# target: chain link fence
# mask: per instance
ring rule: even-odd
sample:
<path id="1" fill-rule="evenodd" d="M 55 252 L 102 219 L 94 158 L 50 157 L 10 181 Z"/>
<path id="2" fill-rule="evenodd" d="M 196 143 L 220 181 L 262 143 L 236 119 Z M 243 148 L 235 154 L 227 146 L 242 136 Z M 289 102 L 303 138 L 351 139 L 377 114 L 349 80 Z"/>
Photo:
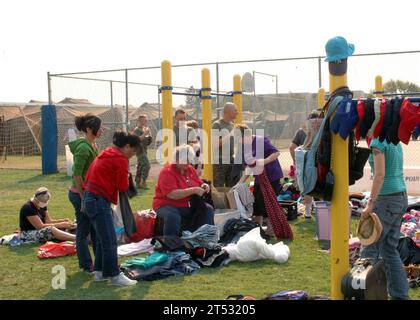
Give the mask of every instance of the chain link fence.
<path id="1" fill-rule="evenodd" d="M 174 65 L 172 69 L 173 97 L 173 108 L 182 107 L 187 111 L 187 119 L 194 119 L 201 125 L 202 117 L 199 96 L 186 96 L 182 93 L 198 93 L 201 86 L 201 70 L 206 67 L 210 70 L 212 92 L 220 94 L 212 97 L 212 120 L 222 117 L 222 106 L 233 98 L 227 94 L 233 89 L 233 77 L 236 73 L 242 76 L 247 73 L 253 74 L 251 88 L 243 91 L 243 120 L 250 127 L 256 129 L 264 129 L 267 136 L 281 151 L 280 160 L 283 168 L 287 169 L 292 161 L 288 149 L 290 143 L 296 131 L 303 126 L 309 112 L 317 106 L 317 91 L 319 87 L 328 88 L 328 64 L 323 62 L 323 56 L 264 60 L 215 62 L 200 64 Z M 59 169 L 65 172 L 66 164 L 66 156 L 65 147 L 68 142 L 68 129 L 75 129 L 74 118 L 75 114 L 90 112 L 99 116 L 103 120 L 104 134 L 98 141 L 99 148 L 103 149 L 112 143 L 112 135 L 115 130 L 134 129 L 139 114 L 147 114 L 154 138 L 161 127 L 161 97 L 159 92 L 161 77 L 161 71 L 159 65 L 154 67 L 59 74 L 49 74 L 49 100 L 57 106 Z M 4 104 L 0 106 L 0 168 L 20 168 L 41 169 L 41 107 L 47 101 L 16 104 Z M 355 94 L 355 98 L 373 96 L 375 75 L 381 75 L 384 81 L 400 79 L 420 84 L 420 50 L 402 53 L 369 54 L 355 55 L 349 58 L 348 77 L 348 84 Z M 419 165 L 418 142 L 412 140 L 408 146 L 403 145 L 405 164 L 412 166 Z M 149 149 L 149 158 L 154 162 L 158 145 L 155 139 Z"/>

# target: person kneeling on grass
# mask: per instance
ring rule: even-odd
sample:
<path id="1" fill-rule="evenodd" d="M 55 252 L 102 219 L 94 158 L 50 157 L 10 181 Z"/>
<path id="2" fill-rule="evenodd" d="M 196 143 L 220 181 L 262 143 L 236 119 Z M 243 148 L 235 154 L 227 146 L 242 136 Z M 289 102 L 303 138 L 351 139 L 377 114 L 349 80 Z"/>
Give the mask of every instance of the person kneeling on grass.
<path id="1" fill-rule="evenodd" d="M 22 241 L 27 242 L 45 243 L 45 242 L 53 240 L 66 241 L 75 241 L 76 236 L 62 230 L 72 230 L 76 228 L 76 224 L 74 224 L 68 219 L 53 220 L 50 216 L 48 212 L 47 206 L 51 196 L 47 188 L 43 187 L 37 189 L 33 197 L 23 205 L 20 211 L 20 228 Z"/>
<path id="2" fill-rule="evenodd" d="M 118 264 L 117 247 L 117 240 L 113 222 L 113 215 L 111 203 L 117 204 L 119 192 L 126 192 L 129 186 L 129 159 L 136 154 L 140 144 L 140 138 L 133 134 L 128 134 L 124 132 L 115 132 L 113 138 L 113 146 L 107 148 L 98 155 L 89 167 L 85 180 L 84 185 L 85 192 L 82 207 L 94 228 L 96 233 L 96 244 L 94 268 L 94 276 L 95 281 L 107 281 L 110 277 L 113 285 L 126 286 L 135 285 L 137 281 L 129 279 L 121 272 Z"/>

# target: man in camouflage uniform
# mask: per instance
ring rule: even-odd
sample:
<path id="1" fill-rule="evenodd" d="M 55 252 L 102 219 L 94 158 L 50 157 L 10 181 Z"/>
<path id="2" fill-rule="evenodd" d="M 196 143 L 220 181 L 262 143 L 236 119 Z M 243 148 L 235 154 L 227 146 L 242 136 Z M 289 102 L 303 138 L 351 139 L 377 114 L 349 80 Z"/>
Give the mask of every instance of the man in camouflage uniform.
<path id="1" fill-rule="evenodd" d="M 212 130 L 217 130 L 218 134 L 213 141 L 213 185 L 216 187 L 233 187 L 239 180 L 240 176 L 233 177 L 232 170 L 234 167 L 234 139 L 233 135 L 234 131 L 234 122 L 238 114 L 238 110 L 236 105 L 230 102 L 225 104 L 223 111 L 223 118 L 216 120 L 212 126 Z M 225 145 L 228 145 L 227 154 L 223 153 L 223 149 Z"/>
<path id="2" fill-rule="evenodd" d="M 152 140 L 150 128 L 147 127 L 147 115 L 143 114 L 138 117 L 138 123 L 137 127 L 133 131 L 133 133 L 140 137 L 141 143 L 139 148 L 137 152 L 137 170 L 135 179 L 137 188 L 142 189 L 149 189 L 147 185 L 146 181 L 148 177 L 150 169 L 150 164 L 147 153 L 147 147 L 151 144 Z"/>

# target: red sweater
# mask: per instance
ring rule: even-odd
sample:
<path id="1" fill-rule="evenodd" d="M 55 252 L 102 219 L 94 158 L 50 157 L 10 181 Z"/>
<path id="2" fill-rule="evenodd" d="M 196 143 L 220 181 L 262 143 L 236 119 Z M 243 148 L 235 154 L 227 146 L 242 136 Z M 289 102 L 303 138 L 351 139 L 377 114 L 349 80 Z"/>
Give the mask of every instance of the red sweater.
<path id="1" fill-rule="evenodd" d="M 186 197 L 181 199 L 176 200 L 168 198 L 167 194 L 177 189 L 185 189 L 191 187 L 197 187 L 201 186 L 203 182 L 198 176 L 194 168 L 190 164 L 187 168 L 183 176 L 176 166 L 176 164 L 171 164 L 165 166 L 161 171 L 159 175 L 157 183 L 155 189 L 155 194 L 153 200 L 153 209 L 156 210 L 163 206 L 168 205 L 176 207 L 188 207 L 189 205 L 190 197 Z M 189 179 L 189 185 L 187 182 L 185 175 L 187 175 Z"/>
<path id="2" fill-rule="evenodd" d="M 128 173 L 129 164 L 128 159 L 117 147 L 108 147 L 100 153 L 90 166 L 85 179 L 84 185 L 84 189 L 94 194 L 104 197 L 116 205 L 118 201 L 118 191 L 125 192 L 128 188 Z"/>

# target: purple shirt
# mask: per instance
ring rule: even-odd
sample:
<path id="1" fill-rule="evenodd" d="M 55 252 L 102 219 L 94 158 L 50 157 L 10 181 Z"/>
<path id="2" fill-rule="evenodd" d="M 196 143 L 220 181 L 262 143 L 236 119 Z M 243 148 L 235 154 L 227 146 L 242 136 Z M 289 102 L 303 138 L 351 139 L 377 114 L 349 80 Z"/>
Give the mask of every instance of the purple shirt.
<path id="1" fill-rule="evenodd" d="M 270 140 L 266 137 L 258 136 L 254 135 L 252 143 L 252 156 L 256 158 L 256 151 L 257 139 L 259 144 L 262 138 L 263 139 L 264 151 L 264 159 L 274 153 L 278 152 L 279 150 L 271 144 Z M 274 161 L 264 166 L 267 176 L 270 182 L 283 178 L 283 173 L 279 161 Z M 255 175 L 255 183 L 258 184 L 259 182 L 259 177 Z M 245 154 L 245 160 L 247 157 Z"/>

